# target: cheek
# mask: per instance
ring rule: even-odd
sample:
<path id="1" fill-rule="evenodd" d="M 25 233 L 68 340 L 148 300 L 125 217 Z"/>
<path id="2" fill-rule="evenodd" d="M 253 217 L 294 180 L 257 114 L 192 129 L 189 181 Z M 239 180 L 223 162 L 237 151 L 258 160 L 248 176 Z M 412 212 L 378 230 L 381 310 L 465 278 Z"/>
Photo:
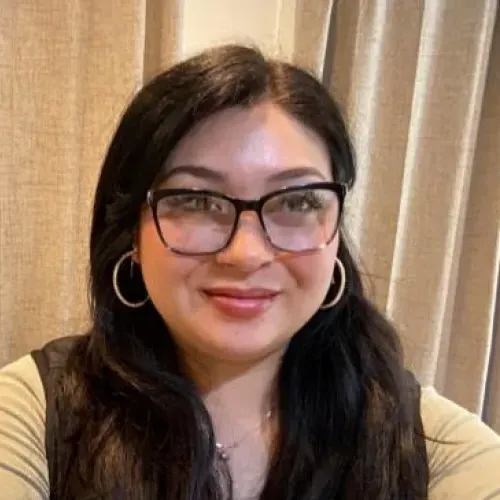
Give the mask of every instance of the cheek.
<path id="1" fill-rule="evenodd" d="M 138 251 L 138 257 L 142 272 L 143 278 L 151 300 L 160 313 L 164 312 L 165 305 L 173 303 L 172 298 L 179 290 L 179 286 L 184 282 L 186 277 L 190 272 L 193 265 L 190 259 L 181 257 L 167 250 L 157 235 L 156 228 L 152 222 L 148 221 L 141 225 L 138 234 L 138 239 L 137 243 Z"/>
<path id="2" fill-rule="evenodd" d="M 332 280 L 335 261 L 337 254 L 338 245 L 335 241 L 322 251 L 313 254 L 293 257 L 287 264 L 289 272 L 293 275 L 299 291 L 301 299 L 310 304 L 320 305 L 325 297 L 330 287 Z"/>
<path id="3" fill-rule="evenodd" d="M 149 275 L 151 268 L 164 265 L 166 250 L 157 234 L 153 221 L 149 220 L 141 222 L 138 233 L 137 241 L 138 259 L 144 274 Z"/>

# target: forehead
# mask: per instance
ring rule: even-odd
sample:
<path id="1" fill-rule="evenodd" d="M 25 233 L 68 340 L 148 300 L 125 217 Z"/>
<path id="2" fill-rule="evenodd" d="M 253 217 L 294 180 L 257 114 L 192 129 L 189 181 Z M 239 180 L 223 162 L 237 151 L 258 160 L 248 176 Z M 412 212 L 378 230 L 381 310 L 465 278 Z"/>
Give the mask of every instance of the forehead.
<path id="1" fill-rule="evenodd" d="M 312 167 L 318 170 L 318 174 L 331 180 L 330 160 L 326 146 L 321 138 L 313 131 L 272 103 L 265 102 L 251 108 L 233 108 L 217 113 L 198 124 L 185 135 L 171 154 L 166 165 L 166 169 L 182 165 L 202 165 L 218 171 L 229 179 L 236 177 L 243 182 L 253 181 L 273 175 L 282 170 L 297 167 Z"/>

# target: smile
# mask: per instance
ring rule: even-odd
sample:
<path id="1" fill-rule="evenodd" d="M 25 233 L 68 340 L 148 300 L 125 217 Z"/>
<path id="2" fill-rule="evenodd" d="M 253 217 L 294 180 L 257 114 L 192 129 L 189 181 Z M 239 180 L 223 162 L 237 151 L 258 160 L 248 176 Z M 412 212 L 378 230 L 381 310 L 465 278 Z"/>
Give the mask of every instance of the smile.
<path id="1" fill-rule="evenodd" d="M 244 319 L 249 319 L 258 316 L 266 311 L 274 301 L 280 292 L 273 290 L 261 288 L 244 289 L 219 287 L 202 290 L 209 301 L 218 311 L 227 316 Z"/>

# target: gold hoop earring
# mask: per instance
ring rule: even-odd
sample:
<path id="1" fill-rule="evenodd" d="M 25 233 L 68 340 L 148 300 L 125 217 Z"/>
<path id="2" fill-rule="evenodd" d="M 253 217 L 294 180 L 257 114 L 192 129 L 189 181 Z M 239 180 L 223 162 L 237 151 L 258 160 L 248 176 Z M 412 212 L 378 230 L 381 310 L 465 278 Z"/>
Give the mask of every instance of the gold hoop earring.
<path id="1" fill-rule="evenodd" d="M 326 310 L 332 308 L 339 302 L 342 297 L 345 290 L 346 284 L 346 273 L 345 268 L 342 262 L 339 258 L 336 258 L 336 264 L 339 270 L 340 276 L 340 284 L 337 292 L 334 298 L 329 302 L 323 305 L 319 308 L 322 310 Z M 332 279 L 332 284 L 334 284 L 336 280 Z"/>
<path id="2" fill-rule="evenodd" d="M 118 275 L 120 268 L 123 263 L 127 258 L 131 258 L 135 253 L 134 249 L 124 253 L 116 263 L 113 269 L 112 282 L 114 291 L 118 299 L 126 306 L 130 308 L 137 308 L 142 307 L 149 299 L 148 295 L 144 300 L 137 302 L 131 302 L 126 299 L 121 292 L 119 288 L 118 281 Z"/>

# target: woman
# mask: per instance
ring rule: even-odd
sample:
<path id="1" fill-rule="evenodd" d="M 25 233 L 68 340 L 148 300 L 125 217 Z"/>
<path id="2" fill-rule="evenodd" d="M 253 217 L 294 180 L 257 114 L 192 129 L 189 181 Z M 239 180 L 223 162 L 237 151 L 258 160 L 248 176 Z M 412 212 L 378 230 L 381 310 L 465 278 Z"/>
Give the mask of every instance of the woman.
<path id="1" fill-rule="evenodd" d="M 323 87 L 310 75 L 286 63 L 266 59 L 255 49 L 225 45 L 178 64 L 145 86 L 126 110 L 105 159 L 96 190 L 90 241 L 90 284 L 93 326 L 87 335 L 58 340 L 1 370 L 0 458 L 3 498 L 19 499 L 264 499 L 268 500 L 500 498 L 500 439 L 475 417 L 428 389 L 421 390 L 413 376 L 404 370 L 399 340 L 390 323 L 365 299 L 358 270 L 349 252 L 340 224 L 344 198 L 356 179 L 353 156 L 343 118 Z"/>

